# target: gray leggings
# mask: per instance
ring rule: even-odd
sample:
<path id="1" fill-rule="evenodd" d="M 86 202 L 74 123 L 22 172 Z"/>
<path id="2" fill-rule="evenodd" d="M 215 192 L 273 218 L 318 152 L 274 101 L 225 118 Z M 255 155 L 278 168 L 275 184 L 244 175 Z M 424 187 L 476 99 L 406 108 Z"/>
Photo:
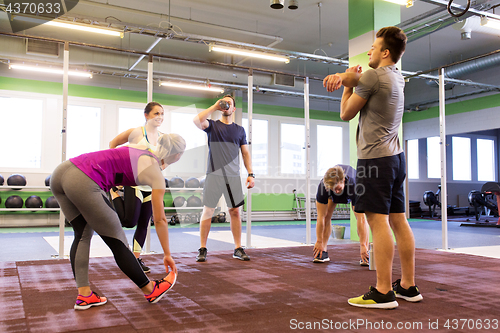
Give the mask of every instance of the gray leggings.
<path id="1" fill-rule="evenodd" d="M 54 170 L 51 177 L 51 189 L 59 204 L 66 218 L 72 225 L 75 236 L 70 253 L 70 259 L 77 287 L 89 286 L 88 271 L 89 262 L 90 244 L 94 231 L 97 232 L 113 253 L 116 262 L 121 270 L 140 288 L 148 284 L 149 280 L 140 266 L 133 253 L 129 248 L 127 240 L 119 219 L 102 189 L 70 161 L 65 161 Z"/>

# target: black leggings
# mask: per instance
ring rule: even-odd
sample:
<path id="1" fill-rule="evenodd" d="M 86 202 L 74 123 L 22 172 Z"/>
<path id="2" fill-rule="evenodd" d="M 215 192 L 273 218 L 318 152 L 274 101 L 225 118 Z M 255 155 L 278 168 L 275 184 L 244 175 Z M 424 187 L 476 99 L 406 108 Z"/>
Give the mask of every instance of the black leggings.
<path id="1" fill-rule="evenodd" d="M 150 220 L 152 215 L 151 192 L 149 191 L 144 191 L 131 187 L 126 186 L 124 189 L 124 198 L 118 197 L 113 200 L 114 206 L 123 227 L 130 228 L 137 226 L 133 240 L 133 252 L 141 252 L 142 248 L 144 245 Z"/>
<path id="2" fill-rule="evenodd" d="M 126 237 L 117 215 L 113 209 L 103 190 L 91 179 L 69 161 L 65 161 L 54 170 L 51 179 L 51 189 L 59 204 L 62 211 L 74 230 L 74 240 L 71 247 L 70 258 L 74 276 L 78 287 L 89 286 L 88 273 L 90 245 L 94 231 L 98 233 L 113 253 L 116 262 L 121 270 L 140 288 L 146 286 L 149 281 L 128 245 Z"/>

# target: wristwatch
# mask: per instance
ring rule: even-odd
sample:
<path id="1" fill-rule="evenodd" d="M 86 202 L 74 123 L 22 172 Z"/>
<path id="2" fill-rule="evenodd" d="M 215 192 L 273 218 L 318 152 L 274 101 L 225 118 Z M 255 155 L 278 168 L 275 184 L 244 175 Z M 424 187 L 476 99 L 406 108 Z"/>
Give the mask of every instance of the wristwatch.
<path id="1" fill-rule="evenodd" d="M 251 177 L 255 179 L 255 174 L 254 173 L 250 173 L 249 172 L 248 177 Z"/>

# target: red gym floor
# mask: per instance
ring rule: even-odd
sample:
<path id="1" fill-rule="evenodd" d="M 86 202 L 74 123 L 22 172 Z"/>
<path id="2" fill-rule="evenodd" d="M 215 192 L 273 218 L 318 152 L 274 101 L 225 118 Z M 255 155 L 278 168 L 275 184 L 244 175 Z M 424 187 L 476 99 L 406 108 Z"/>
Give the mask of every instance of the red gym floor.
<path id="1" fill-rule="evenodd" d="M 0 262 L 0 332 L 148 332 L 285 332 L 289 331 L 362 332 L 386 331 L 397 332 L 477 332 L 498 331 L 500 317 L 497 302 L 500 292 L 500 259 L 489 258 L 427 250 L 417 250 L 416 259 L 417 268 L 416 279 L 425 300 L 414 304 L 399 300 L 400 306 L 394 310 L 379 310 L 355 308 L 347 304 L 347 299 L 366 292 L 370 284 L 375 284 L 375 272 L 358 265 L 359 247 L 355 244 L 330 246 L 331 263 L 313 264 L 311 260 L 312 247 L 305 247 L 247 250 L 252 260 L 246 263 L 232 258 L 232 252 L 210 252 L 206 263 L 195 263 L 195 252 L 174 255 L 180 273 L 175 287 L 157 304 L 148 304 L 140 291 L 120 271 L 112 258 L 91 258 L 91 285 L 94 290 L 108 298 L 108 304 L 83 311 L 73 311 L 76 290 L 68 260 L 53 260 L 18 262 Z M 161 255 L 144 256 L 152 271 L 150 278 L 157 279 L 165 276 Z M 399 278 L 399 263 L 394 268 L 394 279 Z M 429 328 L 430 323 L 437 326 L 438 330 Z"/>

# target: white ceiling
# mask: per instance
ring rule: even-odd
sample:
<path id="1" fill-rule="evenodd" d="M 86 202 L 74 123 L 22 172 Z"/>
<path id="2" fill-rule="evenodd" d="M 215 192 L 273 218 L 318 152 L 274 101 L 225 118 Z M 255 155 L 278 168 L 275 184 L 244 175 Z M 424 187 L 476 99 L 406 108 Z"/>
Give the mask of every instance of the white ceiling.
<path id="1" fill-rule="evenodd" d="M 274 49 L 322 55 L 335 58 L 348 55 L 348 0 L 299 0 L 299 7 L 296 11 L 286 8 L 289 0 L 285 0 L 285 8 L 281 10 L 270 9 L 270 0 L 152 0 L 145 1 L 129 0 L 80 0 L 77 6 L 69 12 L 70 16 L 95 18 L 100 22 L 115 23 L 119 21 L 155 29 L 168 30 L 168 20 L 173 24 L 173 33 L 185 33 L 265 46 L 275 42 Z M 449 26 L 409 43 L 402 61 L 403 71 L 425 70 L 500 49 L 500 34 L 494 35 L 472 32 L 472 39 L 460 40 L 460 32 Z M 242 59 L 209 52 L 207 44 L 164 39 L 150 52 L 178 57 L 218 63 L 237 63 L 243 66 L 269 69 L 297 75 L 321 78 L 332 72 L 343 71 L 346 67 L 301 60 L 293 60 L 288 64 L 273 64 L 263 61 Z M 145 51 L 156 39 L 150 36 L 128 33 L 123 38 L 95 36 L 90 34 L 70 32 L 45 26 L 40 26 L 17 33 L 94 44 L 132 50 Z M 169 66 L 162 67 L 163 74 L 174 74 L 194 78 L 227 81 L 227 73 L 233 72 L 234 82 L 240 84 L 245 72 L 215 67 L 215 70 L 204 70 L 201 66 L 173 63 Z M 75 65 L 100 66 L 107 67 L 110 63 L 116 63 L 115 69 L 127 70 L 137 59 L 137 55 L 120 55 L 92 48 L 93 53 L 80 57 L 73 57 Z M 426 86 L 424 80 L 411 80 L 407 85 L 407 104 L 437 98 L 437 91 Z M 441 16 L 451 17 L 444 6 L 438 6 L 423 0 L 417 0 L 412 8 L 401 7 L 401 18 L 403 22 L 441 7 Z M 466 78 L 477 82 L 500 85 L 498 68 L 476 73 Z M 7 48 L 7 44 L 12 37 L 0 36 L 0 59 L 28 59 L 27 55 Z M 7 16 L 0 12 L 0 31 L 10 32 Z M 311 93 L 328 95 L 317 81 L 311 85 Z M 500 4 L 500 0 L 481 0 L 473 2 L 492 7 Z M 446 94 L 459 94 L 479 89 L 458 87 Z M 147 58 L 135 69 L 145 72 Z M 455 4 L 464 5 L 467 0 L 455 0 Z M 339 107 L 329 105 L 325 108 L 334 111 Z M 5 72 L 5 66 L 0 66 L 0 75 Z M 278 44 L 275 37 L 283 38 Z M 337 92 L 329 96 L 341 96 Z"/>

